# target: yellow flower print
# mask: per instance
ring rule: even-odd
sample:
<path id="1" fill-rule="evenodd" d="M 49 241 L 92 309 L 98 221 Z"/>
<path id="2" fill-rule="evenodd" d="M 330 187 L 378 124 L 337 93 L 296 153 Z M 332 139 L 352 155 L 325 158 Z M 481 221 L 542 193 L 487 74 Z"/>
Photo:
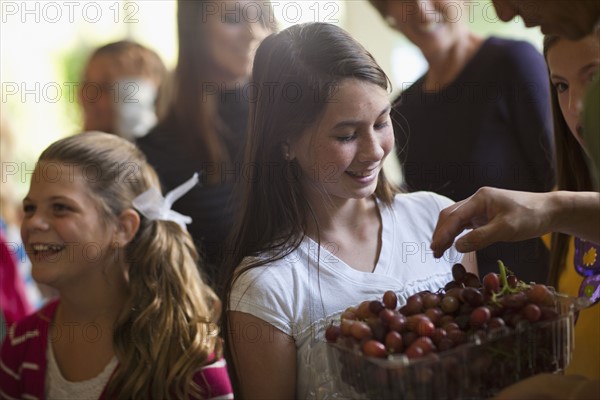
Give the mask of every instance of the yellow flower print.
<path id="1" fill-rule="evenodd" d="M 591 247 L 584 255 L 583 258 L 583 262 L 584 266 L 588 267 L 593 265 L 596 261 L 597 257 L 597 252 L 595 247 Z"/>

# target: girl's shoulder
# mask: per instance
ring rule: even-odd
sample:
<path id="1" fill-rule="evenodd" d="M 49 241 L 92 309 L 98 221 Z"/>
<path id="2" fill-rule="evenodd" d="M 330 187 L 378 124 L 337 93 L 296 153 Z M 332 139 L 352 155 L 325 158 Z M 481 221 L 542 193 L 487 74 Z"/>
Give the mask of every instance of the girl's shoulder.
<path id="1" fill-rule="evenodd" d="M 248 257 L 244 258 L 236 270 L 236 279 L 234 287 L 245 287 L 252 286 L 259 287 L 263 290 L 268 290 L 268 288 L 276 287 L 290 282 L 297 273 L 297 262 L 301 259 L 298 255 L 299 249 L 296 249 L 287 255 L 277 259 L 271 259 L 274 255 L 269 252 L 262 253 L 256 256 Z"/>
<path id="2" fill-rule="evenodd" d="M 40 309 L 24 318 L 14 323 L 9 330 L 9 334 L 18 335 L 16 336 L 26 335 L 30 337 L 33 335 L 38 336 L 38 329 L 47 329 L 52 321 L 53 317 L 60 302 L 59 298 L 50 301 Z M 32 332 L 34 333 L 27 334 L 27 332 Z"/>

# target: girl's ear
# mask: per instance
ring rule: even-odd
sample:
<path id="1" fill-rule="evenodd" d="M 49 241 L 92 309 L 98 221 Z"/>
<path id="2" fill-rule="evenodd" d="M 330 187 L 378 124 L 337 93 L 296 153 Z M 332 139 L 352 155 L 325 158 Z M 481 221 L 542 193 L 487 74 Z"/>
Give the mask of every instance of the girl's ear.
<path id="1" fill-rule="evenodd" d="M 124 210 L 118 218 L 117 227 L 115 234 L 114 242 L 118 243 L 119 247 L 123 247 L 127 245 L 134 237 L 139 229 L 140 221 L 140 217 L 138 213 L 133 209 L 129 208 L 129 209 Z"/>

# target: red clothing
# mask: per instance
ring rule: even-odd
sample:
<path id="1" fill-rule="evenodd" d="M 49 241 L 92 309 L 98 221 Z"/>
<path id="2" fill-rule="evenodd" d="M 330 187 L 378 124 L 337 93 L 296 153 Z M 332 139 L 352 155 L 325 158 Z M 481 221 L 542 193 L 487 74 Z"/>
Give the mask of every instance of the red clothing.
<path id="1" fill-rule="evenodd" d="M 15 249 L 11 250 L 3 235 L 0 232 L 0 310 L 3 314 L 7 326 L 23 318 L 33 312 L 33 308 L 27 299 L 25 285 L 19 273 L 15 257 Z"/>
<path id="2" fill-rule="evenodd" d="M 0 352 L 0 399 L 18 399 L 25 398 L 41 400 L 45 398 L 46 359 L 48 339 L 48 330 L 60 300 L 51 302 L 37 312 L 14 324 L 9 328 Z M 233 398 L 232 388 L 227 372 L 225 361 L 221 359 L 215 363 L 205 366 L 195 375 L 194 380 L 210 398 L 228 399 Z M 98 400 L 105 400 L 107 394 L 103 392 Z"/>

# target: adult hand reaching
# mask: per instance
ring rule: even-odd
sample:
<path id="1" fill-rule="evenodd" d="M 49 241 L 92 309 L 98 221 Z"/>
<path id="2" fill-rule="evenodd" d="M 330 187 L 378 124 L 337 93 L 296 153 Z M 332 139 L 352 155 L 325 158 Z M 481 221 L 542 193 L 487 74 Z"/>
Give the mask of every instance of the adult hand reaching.
<path id="1" fill-rule="evenodd" d="M 592 192 L 571 192 L 561 191 L 546 193 L 531 193 L 485 187 L 480 189 L 472 196 L 441 211 L 437 225 L 433 235 L 431 247 L 436 257 L 441 257 L 444 251 L 452 245 L 456 237 L 465 229 L 473 229 L 454 243 L 459 252 L 468 252 L 478 250 L 496 242 L 505 241 L 519 241 L 538 237 L 550 232 L 560 232 L 573 235 L 596 243 L 600 243 L 600 193 Z"/>

